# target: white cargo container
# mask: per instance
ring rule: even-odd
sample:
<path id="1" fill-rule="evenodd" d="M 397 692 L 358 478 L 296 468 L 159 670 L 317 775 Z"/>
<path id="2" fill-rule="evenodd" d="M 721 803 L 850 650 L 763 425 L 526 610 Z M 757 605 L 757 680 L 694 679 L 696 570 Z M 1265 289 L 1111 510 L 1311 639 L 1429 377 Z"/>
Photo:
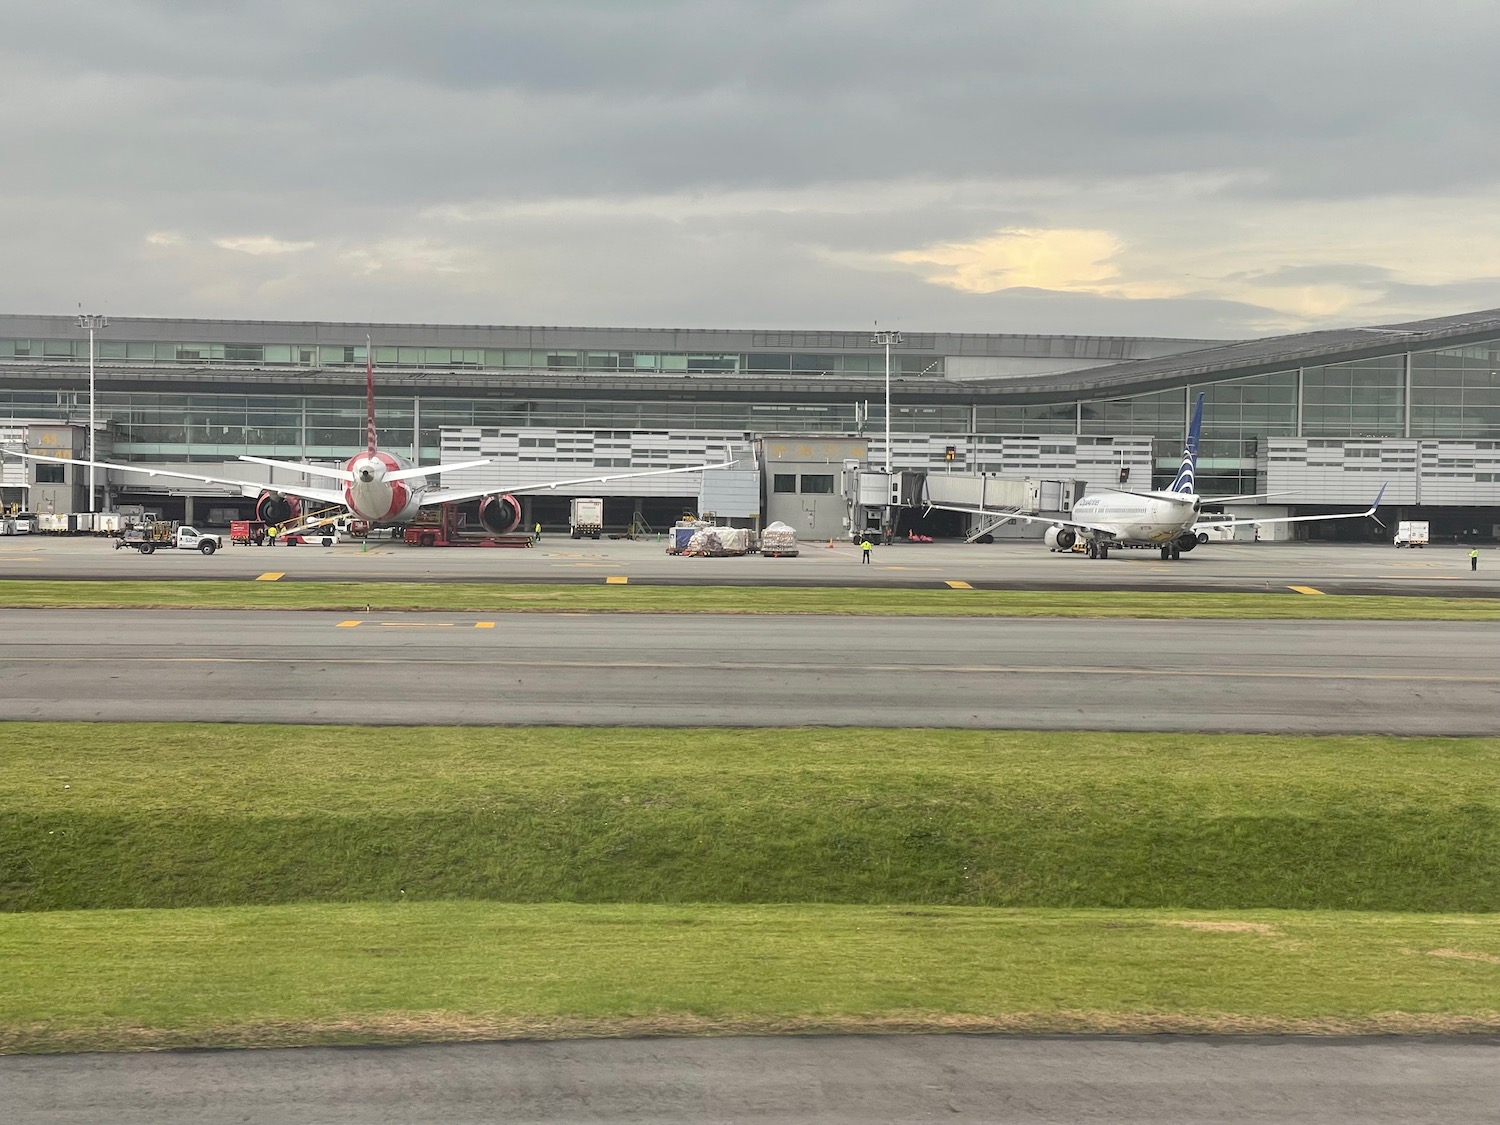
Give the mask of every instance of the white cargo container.
<path id="1" fill-rule="evenodd" d="M 1400 521 L 1393 542 L 1397 548 L 1407 547 L 1416 548 L 1422 548 L 1426 546 L 1429 540 L 1429 521 Z"/>
<path id="2" fill-rule="evenodd" d="M 603 513 L 603 498 L 577 497 L 572 500 L 570 521 L 572 538 L 577 539 L 584 537 L 599 539 L 602 531 Z"/>

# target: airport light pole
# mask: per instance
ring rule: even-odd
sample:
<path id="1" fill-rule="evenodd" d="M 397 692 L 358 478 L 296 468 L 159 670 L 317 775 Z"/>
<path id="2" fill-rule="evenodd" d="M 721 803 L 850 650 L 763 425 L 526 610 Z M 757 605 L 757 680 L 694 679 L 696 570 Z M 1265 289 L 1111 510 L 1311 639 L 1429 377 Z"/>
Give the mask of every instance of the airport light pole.
<path id="1" fill-rule="evenodd" d="M 897 331 L 877 331 L 872 338 L 872 343 L 884 345 L 885 355 L 885 470 L 888 475 L 893 472 L 891 437 L 891 347 L 902 342 L 901 332 Z"/>
<path id="2" fill-rule="evenodd" d="M 106 316 L 87 314 L 78 314 L 75 325 L 88 330 L 89 336 L 89 426 L 88 431 L 89 489 L 88 510 L 91 515 L 96 511 L 95 425 L 96 421 L 95 392 L 95 330 L 107 327 L 109 322 Z"/>

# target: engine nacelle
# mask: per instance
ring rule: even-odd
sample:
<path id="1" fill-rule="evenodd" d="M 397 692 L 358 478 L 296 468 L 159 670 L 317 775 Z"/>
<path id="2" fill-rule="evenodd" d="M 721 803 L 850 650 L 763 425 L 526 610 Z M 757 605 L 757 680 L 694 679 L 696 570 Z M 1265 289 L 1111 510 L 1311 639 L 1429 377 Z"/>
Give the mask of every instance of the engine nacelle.
<path id="1" fill-rule="evenodd" d="M 1182 552 L 1187 552 L 1191 551 L 1197 547 L 1200 541 L 1196 533 L 1189 531 L 1180 535 L 1176 541 L 1175 546 Z"/>
<path id="2" fill-rule="evenodd" d="M 521 519 L 521 509 L 518 501 L 510 494 L 490 494 L 482 499 L 479 508 L 479 519 L 483 526 L 492 533 L 501 534 L 513 531 L 518 527 Z"/>
<path id="3" fill-rule="evenodd" d="M 1071 528 L 1052 526 L 1047 529 L 1044 537 L 1044 541 L 1048 548 L 1054 551 L 1070 551 L 1077 541 L 1077 533 Z"/>
<path id="4" fill-rule="evenodd" d="M 269 524 L 282 524 L 300 516 L 301 500 L 296 497 L 288 496 L 270 491 L 261 492 L 257 501 L 256 510 L 256 519 Z"/>

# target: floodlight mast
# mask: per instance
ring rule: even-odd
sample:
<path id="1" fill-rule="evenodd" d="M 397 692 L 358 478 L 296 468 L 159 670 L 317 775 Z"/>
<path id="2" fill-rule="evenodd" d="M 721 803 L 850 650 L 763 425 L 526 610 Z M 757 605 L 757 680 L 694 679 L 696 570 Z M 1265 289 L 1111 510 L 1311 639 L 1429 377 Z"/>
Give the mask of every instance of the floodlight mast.
<path id="1" fill-rule="evenodd" d="M 884 345 L 885 356 L 885 470 L 888 475 L 893 472 L 893 466 L 891 438 L 891 347 L 902 342 L 902 337 L 900 331 L 881 331 L 877 330 L 872 338 L 872 343 Z"/>
<path id="2" fill-rule="evenodd" d="M 109 322 L 106 316 L 87 314 L 79 314 L 76 319 L 76 326 L 87 330 L 89 334 L 89 422 L 88 431 L 89 485 L 88 510 L 91 515 L 96 512 L 96 481 L 95 430 L 96 418 L 95 395 L 95 330 L 107 327 Z"/>

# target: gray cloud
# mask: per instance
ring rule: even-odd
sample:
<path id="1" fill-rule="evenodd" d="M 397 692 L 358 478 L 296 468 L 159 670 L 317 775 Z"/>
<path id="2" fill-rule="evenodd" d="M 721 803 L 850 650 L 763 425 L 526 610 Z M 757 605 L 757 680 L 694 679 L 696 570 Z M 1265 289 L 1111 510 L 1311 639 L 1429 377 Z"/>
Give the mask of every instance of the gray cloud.
<path id="1" fill-rule="evenodd" d="M 396 3 L 80 1 L 8 7 L 0 50 L 0 140 L 17 159 L 0 188 L 0 235 L 14 264 L 0 280 L 3 307 L 36 311 L 71 307 L 79 289 L 101 289 L 156 315 L 354 317 L 490 320 L 498 304 L 544 322 L 837 324 L 899 309 L 935 328 L 1245 334 L 1258 326 L 1359 318 L 1405 301 L 1420 315 L 1440 294 L 1485 296 L 1500 261 L 1403 264 L 1370 256 L 1356 227 L 1337 246 L 1299 246 L 1304 228 L 1279 224 L 1298 208 L 1401 197 L 1431 200 L 1433 214 L 1451 214 L 1492 193 L 1500 173 L 1490 120 L 1500 81 L 1489 58 L 1500 20 L 1492 5 L 1457 0 L 1436 13 L 1399 3 L 1147 0 L 1050 5 L 981 2 Z M 1121 286 L 1092 291 L 963 293 L 890 266 L 880 256 L 930 245 L 978 242 L 999 229 L 1083 227 L 1118 234 Z M 250 254 L 214 244 L 257 239 L 315 245 L 297 254 Z M 1151 185 L 1175 175 L 1198 185 L 1181 198 L 1153 197 Z M 1206 245 L 1249 260 L 1202 273 Z M 1323 287 L 1297 309 L 1278 287 Z M 490 211 L 486 220 L 443 220 L 452 207 Z"/>

